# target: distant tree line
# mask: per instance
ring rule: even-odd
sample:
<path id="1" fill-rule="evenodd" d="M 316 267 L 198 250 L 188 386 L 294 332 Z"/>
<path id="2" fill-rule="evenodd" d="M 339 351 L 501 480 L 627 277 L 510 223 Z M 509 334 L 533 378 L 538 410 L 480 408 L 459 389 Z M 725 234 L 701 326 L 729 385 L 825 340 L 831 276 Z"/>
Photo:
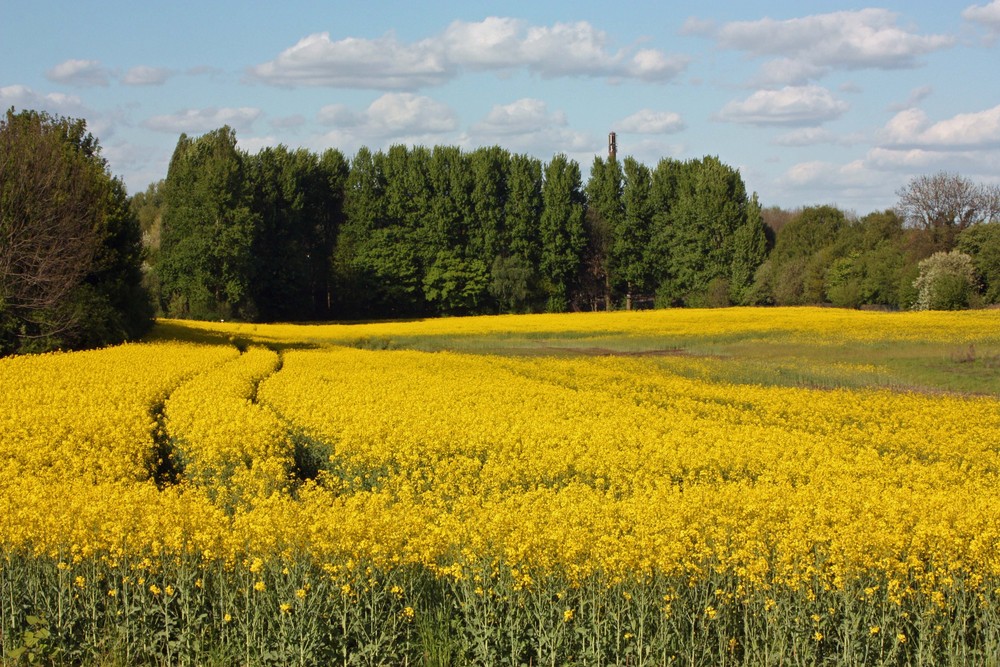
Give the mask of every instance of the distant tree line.
<path id="1" fill-rule="evenodd" d="M 478 313 L 559 311 L 642 307 L 830 304 L 843 307 L 956 308 L 993 304 L 1000 300 L 999 190 L 947 173 L 918 177 L 900 190 L 898 207 L 859 218 L 831 205 L 791 211 L 761 207 L 755 194 L 748 194 L 739 172 L 714 157 L 689 160 L 662 159 L 653 169 L 631 158 L 595 158 L 585 184 L 578 164 L 560 153 L 547 162 L 495 146 L 466 151 L 454 146 L 394 146 L 385 151 L 359 150 L 350 161 L 335 149 L 318 154 L 279 146 L 251 154 L 239 150 L 234 131 L 225 127 L 197 138 L 180 136 L 166 179 L 132 198 L 150 248 L 148 280 L 161 312 L 169 316 L 270 321 L 404 317 Z"/>
<path id="2" fill-rule="evenodd" d="M 914 178 L 898 192 L 899 200 L 896 208 L 856 218 L 833 206 L 811 207 L 792 212 L 773 208 L 762 211 L 774 239 L 773 248 L 757 271 L 747 302 L 756 305 L 830 304 L 845 307 L 879 307 L 893 309 L 956 309 L 1000 304 L 1000 187 L 978 184 L 959 175 L 943 172 Z"/>
<path id="3" fill-rule="evenodd" d="M 277 146 L 251 155 L 238 148 L 234 132 L 228 126 L 196 138 L 180 136 L 165 180 L 132 198 L 133 210 L 142 223 L 150 251 L 148 283 L 162 313 L 173 317 L 232 318 L 263 321 L 401 317 L 478 313 L 556 311 L 650 305 L 722 305 L 747 302 L 755 272 L 767 256 L 768 240 L 756 196 L 748 196 L 739 172 L 712 157 L 689 161 L 663 160 L 653 170 L 632 159 L 596 158 L 584 185 L 579 165 L 560 153 L 547 162 L 495 146 L 468 151 L 452 146 L 394 146 L 383 152 L 361 148 L 350 162 L 336 149 L 319 154 Z"/>
<path id="4" fill-rule="evenodd" d="M 578 164 L 560 153 L 547 162 L 495 146 L 466 151 L 454 146 L 394 146 L 386 151 L 359 150 L 350 161 L 336 149 L 318 153 L 279 146 L 250 154 L 238 148 L 234 131 L 225 127 L 196 138 L 180 136 L 165 179 L 129 199 L 121 181 L 112 175 L 84 121 L 10 109 L 0 123 L 0 354 L 100 346 L 140 337 L 155 314 L 189 318 L 298 321 L 643 307 L 826 304 L 847 307 L 961 309 L 1000 303 L 1000 189 L 945 172 L 916 178 L 898 192 L 897 208 L 858 218 L 831 205 L 797 209 L 761 208 L 755 194 L 748 194 L 739 172 L 712 157 L 683 161 L 663 158 L 653 169 L 633 159 L 595 158 L 585 184 Z"/>
<path id="5" fill-rule="evenodd" d="M 124 184 L 110 174 L 96 138 L 86 130 L 85 121 L 51 116 L 45 113 L 9 109 L 0 121 L 0 356 L 16 353 L 90 347 L 120 342 L 141 336 L 152 323 L 153 307 L 142 283 L 141 267 L 143 254 L 139 224 L 131 212 Z"/>

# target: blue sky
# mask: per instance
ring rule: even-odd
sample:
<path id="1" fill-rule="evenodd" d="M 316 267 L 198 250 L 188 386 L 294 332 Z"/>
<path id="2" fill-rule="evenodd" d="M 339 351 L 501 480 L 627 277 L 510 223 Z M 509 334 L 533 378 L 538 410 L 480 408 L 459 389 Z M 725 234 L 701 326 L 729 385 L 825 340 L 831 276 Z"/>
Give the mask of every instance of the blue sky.
<path id="1" fill-rule="evenodd" d="M 619 151 L 653 166 L 663 157 L 683 159 L 712 155 L 737 168 L 765 207 L 834 204 L 861 214 L 895 205 L 897 191 L 914 176 L 945 170 L 994 184 L 1000 177 L 1000 1 L 903 1 L 861 5 L 844 2 L 610 2 L 574 1 L 425 3 L 403 2 L 75 2 L 0 0 L 0 107 L 33 108 L 85 119 L 100 141 L 112 170 L 134 192 L 163 177 L 180 132 L 197 135 L 227 124 L 235 127 L 241 146 L 250 151 L 278 143 L 318 151 L 332 147 L 351 157 L 360 145 L 382 149 L 396 143 L 474 147 L 496 144 L 546 160 L 561 152 L 578 161 L 586 175 L 595 156 L 606 154 L 608 131 L 617 132 Z"/>

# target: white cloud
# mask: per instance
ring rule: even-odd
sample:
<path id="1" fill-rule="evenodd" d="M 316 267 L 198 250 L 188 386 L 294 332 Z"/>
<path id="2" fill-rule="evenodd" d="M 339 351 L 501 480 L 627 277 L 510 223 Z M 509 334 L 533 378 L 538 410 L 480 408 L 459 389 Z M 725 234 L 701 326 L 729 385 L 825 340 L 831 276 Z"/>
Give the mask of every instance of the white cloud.
<path id="1" fill-rule="evenodd" d="M 523 98 L 512 103 L 505 105 L 495 105 L 484 120 L 474 126 L 475 132 L 493 136 L 530 133 L 537 131 L 541 128 L 564 127 L 567 123 L 565 115 L 561 112 L 549 113 L 546 103 L 541 100 L 529 98 Z"/>
<path id="2" fill-rule="evenodd" d="M 641 134 L 665 134 L 678 132 L 684 129 L 685 125 L 680 115 L 673 112 L 660 112 L 649 109 L 643 109 L 613 124 L 617 131 Z"/>
<path id="3" fill-rule="evenodd" d="M 586 22 L 556 23 L 551 26 L 535 26 L 514 18 L 489 17 L 479 22 L 454 21 L 438 36 L 408 44 L 400 42 L 392 32 L 374 40 L 350 38 L 332 42 L 329 33 L 312 34 L 282 52 L 273 60 L 249 69 L 253 78 L 279 86 L 320 86 L 409 90 L 443 83 L 457 76 L 462 70 L 501 71 L 524 69 L 544 77 L 581 76 L 640 79 L 646 81 L 665 81 L 679 74 L 689 62 L 685 57 L 668 55 L 653 49 L 615 50 L 609 49 L 607 35 Z"/>
<path id="4" fill-rule="evenodd" d="M 776 180 L 777 185 L 783 189 L 798 193 L 798 200 L 804 195 L 832 197 L 828 202 L 846 205 L 857 202 L 863 202 L 869 207 L 874 200 L 881 201 L 884 192 L 892 190 L 898 176 L 875 169 L 866 160 L 860 159 L 843 164 L 821 161 L 812 161 L 795 164 Z"/>
<path id="5" fill-rule="evenodd" d="M 0 88 L 0 109 L 5 110 L 11 106 L 18 110 L 31 109 L 48 112 L 52 114 L 75 117 L 85 117 L 89 111 L 78 96 L 59 93 L 40 93 L 24 85 L 16 84 Z"/>
<path id="6" fill-rule="evenodd" d="M 86 60 L 70 59 L 57 65 L 46 72 L 46 76 L 50 81 L 78 86 L 107 86 L 109 82 L 109 76 L 107 70 L 101 66 L 100 62 L 96 60 Z"/>
<path id="7" fill-rule="evenodd" d="M 409 45 L 400 43 L 392 32 L 376 40 L 351 38 L 332 42 L 328 33 L 324 32 L 307 36 L 278 55 L 276 59 L 251 68 L 251 75 L 267 83 L 282 86 L 325 86 L 355 88 L 411 89 L 441 83 L 450 78 L 451 74 L 436 45 L 428 40 Z"/>
<path id="8" fill-rule="evenodd" d="M 469 132 L 462 137 L 460 143 L 464 145 L 484 145 L 499 144 L 511 150 L 525 152 L 536 155 L 550 155 L 554 153 L 579 154 L 592 152 L 600 144 L 591 135 L 570 129 L 565 113 L 561 111 L 550 111 L 544 101 L 525 97 L 510 104 L 494 106 L 484 119 L 472 126 Z"/>
<path id="9" fill-rule="evenodd" d="M 300 114 L 291 114 L 293 115 L 271 118 L 268 123 L 274 128 L 279 129 L 293 129 L 303 126 L 307 122 L 305 117 Z"/>
<path id="10" fill-rule="evenodd" d="M 209 107 L 201 109 L 188 109 L 174 114 L 154 116 L 145 121 L 144 126 L 153 130 L 174 133 L 195 133 L 211 131 L 227 124 L 237 129 L 248 129 L 262 113 L 260 109 L 250 107 L 230 108 L 226 107 L 222 108 Z"/>
<path id="11" fill-rule="evenodd" d="M 762 77 L 773 83 L 803 83 L 804 77 L 814 79 L 834 69 L 888 69 L 911 68 L 918 66 L 919 56 L 951 46 L 955 39 L 947 35 L 921 35 L 898 25 L 898 15 L 885 9 L 871 8 L 854 11 L 843 11 L 786 20 L 764 19 L 753 21 L 731 22 L 718 27 L 703 29 L 702 34 L 710 34 L 720 47 L 742 51 L 756 57 L 777 57 L 764 65 Z"/>
<path id="12" fill-rule="evenodd" d="M 994 0 L 984 5 L 971 5 L 962 12 L 962 17 L 970 22 L 978 24 L 986 29 L 990 39 L 997 39 L 1000 35 L 1000 0 Z"/>
<path id="13" fill-rule="evenodd" d="M 826 67 L 802 60 L 787 58 L 781 58 L 765 62 L 760 69 L 760 73 L 754 78 L 754 83 L 764 86 L 786 84 L 803 85 L 814 79 L 819 78 L 828 71 Z"/>
<path id="14" fill-rule="evenodd" d="M 324 106 L 317 115 L 320 123 L 338 128 L 331 136 L 344 137 L 350 135 L 354 140 L 379 139 L 413 136 L 426 136 L 450 132 L 457 128 L 458 122 L 454 112 L 446 105 L 430 98 L 409 93 L 386 93 L 375 100 L 363 111 L 357 112 L 341 104 Z"/>
<path id="15" fill-rule="evenodd" d="M 889 109 L 892 111 L 902 111 L 915 107 L 933 92 L 933 87 L 929 85 L 924 85 L 912 90 L 906 100 L 900 103 L 890 105 Z"/>
<path id="16" fill-rule="evenodd" d="M 1000 104 L 990 109 L 976 112 L 958 114 L 950 118 L 933 123 L 922 110 L 914 108 L 901 111 L 886 124 L 879 136 L 885 147 L 926 149 L 935 151 L 994 150 L 1000 146 Z"/>
<path id="17" fill-rule="evenodd" d="M 402 133 L 441 133 L 453 130 L 458 126 L 457 118 L 452 110 L 446 105 L 430 98 L 409 93 L 390 93 L 381 96 L 369 106 L 366 114 L 368 127 L 378 128 L 383 135 Z"/>
<path id="18" fill-rule="evenodd" d="M 343 104 L 331 104 L 321 108 L 317 115 L 317 121 L 324 125 L 335 126 L 343 128 L 350 127 L 355 127 L 364 124 L 364 114 L 355 111 Z"/>
<path id="19" fill-rule="evenodd" d="M 837 139 L 835 134 L 824 128 L 814 127 L 802 128 L 786 133 L 774 139 L 773 143 L 781 146 L 796 147 L 824 144 L 836 143 Z"/>
<path id="20" fill-rule="evenodd" d="M 730 102 L 716 115 L 719 120 L 755 125 L 817 125 L 823 122 L 834 119 L 846 112 L 849 106 L 845 101 L 835 99 L 828 89 L 817 86 L 788 86 L 778 90 L 765 90 L 757 91 L 744 100 Z"/>
<path id="21" fill-rule="evenodd" d="M 172 73 L 169 69 L 144 66 L 136 66 L 129 69 L 121 78 L 122 83 L 128 85 L 160 85 L 166 82 Z"/>
<path id="22" fill-rule="evenodd" d="M 241 137 L 237 139 L 237 146 L 242 150 L 251 154 L 255 154 L 268 147 L 276 147 L 282 143 L 278 138 L 272 135 L 261 137 Z"/>

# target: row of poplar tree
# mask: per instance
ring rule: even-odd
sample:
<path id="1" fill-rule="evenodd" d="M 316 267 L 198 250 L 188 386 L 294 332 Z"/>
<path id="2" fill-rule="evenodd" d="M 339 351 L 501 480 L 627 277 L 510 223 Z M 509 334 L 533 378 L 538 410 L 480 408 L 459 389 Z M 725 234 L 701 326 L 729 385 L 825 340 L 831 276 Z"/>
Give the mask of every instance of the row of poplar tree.
<path id="1" fill-rule="evenodd" d="M 151 250 L 149 283 L 163 313 L 170 316 L 274 321 L 630 307 L 634 304 L 697 305 L 746 302 L 756 269 L 766 258 L 768 243 L 756 196 L 748 196 L 739 172 L 712 157 L 689 161 L 663 160 L 653 170 L 633 159 L 596 158 L 585 184 L 578 164 L 560 153 L 547 162 L 495 146 L 468 151 L 452 146 L 394 146 L 383 152 L 361 148 L 349 162 L 340 152 L 272 147 L 251 155 L 238 149 L 234 130 L 225 127 L 196 138 L 180 136 L 165 180 L 133 198 Z"/>

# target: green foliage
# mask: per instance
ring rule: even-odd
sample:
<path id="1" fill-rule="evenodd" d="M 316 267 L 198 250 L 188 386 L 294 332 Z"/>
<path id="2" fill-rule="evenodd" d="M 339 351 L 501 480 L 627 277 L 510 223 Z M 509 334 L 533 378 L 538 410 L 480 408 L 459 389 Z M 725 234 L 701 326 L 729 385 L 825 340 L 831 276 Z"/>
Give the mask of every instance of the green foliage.
<path id="1" fill-rule="evenodd" d="M 957 249 L 962 252 L 971 256 L 977 276 L 981 284 L 983 301 L 987 304 L 1000 304 L 1000 222 L 992 222 L 972 226 L 967 229 L 959 236 Z"/>
<path id="2" fill-rule="evenodd" d="M 58 650 L 50 646 L 51 633 L 49 629 L 49 624 L 44 616 L 28 615 L 25 620 L 29 628 L 22 633 L 21 644 L 13 649 L 10 653 L 10 657 L 17 662 L 23 658 L 29 665 L 41 664 L 46 659 L 50 660 L 58 654 Z"/>
<path id="3" fill-rule="evenodd" d="M 652 174 L 649 168 L 630 157 L 624 159 L 624 184 L 622 192 L 623 220 L 621 224 L 612 230 L 612 263 L 616 268 L 616 274 L 619 280 L 625 283 L 627 293 L 647 291 L 652 281 L 651 257 L 649 255 L 649 246 L 655 205 L 652 190 Z"/>
<path id="4" fill-rule="evenodd" d="M 96 138 L 86 130 L 86 122 L 30 111 L 15 114 L 11 108 L 0 122 L 0 355 L 12 352 L 40 352 L 58 348 L 78 348 L 105 345 L 138 337 L 150 327 L 152 311 L 147 294 L 141 285 L 143 253 L 138 222 L 130 210 L 124 185 L 110 174 Z"/>
<path id="5" fill-rule="evenodd" d="M 169 316 L 208 319 L 239 317 L 253 318 L 257 313 L 250 292 L 253 262 L 252 247 L 258 217 L 251 208 L 251 200 L 243 153 L 237 149 L 235 133 L 230 127 L 224 127 L 193 140 L 182 134 L 174 152 L 163 188 L 163 214 L 160 258 L 156 268 L 161 288 L 161 307 Z"/>
<path id="6" fill-rule="evenodd" d="M 762 219 L 760 205 L 755 192 L 747 203 L 746 212 L 746 220 L 736 229 L 732 239 L 733 251 L 728 284 L 729 291 L 728 300 L 737 305 L 749 305 L 752 299 L 751 290 L 755 273 L 767 257 L 767 239 L 765 227 Z"/>
<path id="7" fill-rule="evenodd" d="M 584 228 L 585 200 L 581 188 L 581 177 L 578 163 L 561 154 L 554 157 L 545 167 L 545 174 L 541 192 L 543 208 L 540 220 L 541 238 L 541 252 L 540 267 L 546 282 L 545 288 L 548 294 L 547 308 L 551 313 L 568 309 L 570 289 L 580 263 L 582 252 L 586 243 Z"/>
<path id="8" fill-rule="evenodd" d="M 751 207 L 740 173 L 712 156 L 690 161 L 661 160 L 653 174 L 651 191 L 654 204 L 650 237 L 650 267 L 657 285 L 657 303 L 663 305 L 681 305 L 705 302 L 710 283 L 715 290 L 724 279 L 744 299 L 745 282 L 756 269 L 756 263 L 763 258 L 756 251 L 757 239 L 764 231 L 755 221 L 742 234 L 739 260 L 736 249 L 737 231 L 748 223 L 748 213 L 759 220 L 759 208 Z"/>
<path id="9" fill-rule="evenodd" d="M 957 310 L 969 307 L 975 288 L 975 272 L 971 256 L 956 250 L 947 253 L 939 252 L 920 262 L 919 267 L 920 273 L 914 284 L 918 294 L 916 301 L 912 307 L 917 310 Z"/>
<path id="10" fill-rule="evenodd" d="M 533 290 L 533 284 L 535 280 L 535 273 L 533 269 L 524 258 L 518 255 L 508 257 L 496 256 L 491 268 L 491 280 L 489 288 L 490 293 L 498 302 L 502 311 L 512 313 L 523 312 L 529 309 Z"/>
<path id="11" fill-rule="evenodd" d="M 434 263 L 427 272 L 423 280 L 424 296 L 428 302 L 435 305 L 445 314 L 466 314 L 475 312 L 482 302 L 489 286 L 489 275 L 484 264 L 478 259 L 467 260 L 442 250 L 438 255 Z"/>

